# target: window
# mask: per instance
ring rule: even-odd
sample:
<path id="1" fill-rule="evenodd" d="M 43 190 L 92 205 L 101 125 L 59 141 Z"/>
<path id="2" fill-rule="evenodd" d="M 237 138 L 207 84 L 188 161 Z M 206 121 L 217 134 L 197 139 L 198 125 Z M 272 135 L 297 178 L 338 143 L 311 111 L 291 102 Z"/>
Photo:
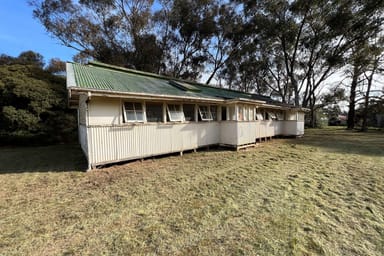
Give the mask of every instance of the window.
<path id="1" fill-rule="evenodd" d="M 184 104 L 183 107 L 183 109 L 185 121 L 195 121 L 195 105 L 191 104 Z"/>
<path id="2" fill-rule="evenodd" d="M 264 120 L 263 115 L 262 113 L 258 112 L 256 112 L 256 120 Z"/>
<path id="3" fill-rule="evenodd" d="M 171 122 L 182 121 L 184 121 L 184 114 L 181 109 L 181 105 L 173 104 L 168 104 L 167 107 L 168 113 L 168 117 Z"/>
<path id="4" fill-rule="evenodd" d="M 277 120 L 284 120 L 284 116 L 283 113 L 279 112 L 277 113 L 276 114 Z"/>
<path id="5" fill-rule="evenodd" d="M 296 114 L 291 112 L 286 112 L 286 120 L 296 120 L 297 118 L 296 119 Z"/>
<path id="6" fill-rule="evenodd" d="M 222 105 L 221 114 L 221 119 L 222 121 L 226 121 L 227 119 L 227 107 L 223 106 Z"/>
<path id="7" fill-rule="evenodd" d="M 163 104 L 161 103 L 147 103 L 146 106 L 146 112 L 147 122 L 162 122 L 163 120 Z"/>
<path id="8" fill-rule="evenodd" d="M 238 119 L 236 120 L 241 121 L 247 121 L 249 120 L 249 116 L 250 110 L 249 112 L 249 107 L 245 105 L 239 105 L 238 108 Z"/>
<path id="9" fill-rule="evenodd" d="M 267 112 L 268 116 L 268 118 L 266 119 L 271 120 L 277 120 L 276 114 L 273 112 Z"/>
<path id="10" fill-rule="evenodd" d="M 238 113 L 237 118 L 238 121 L 242 121 L 246 120 L 245 117 L 245 111 L 244 106 L 240 105 L 239 105 L 237 109 L 238 109 Z"/>
<path id="11" fill-rule="evenodd" d="M 303 122 L 305 119 L 305 114 L 300 112 L 299 111 L 297 120 Z"/>
<path id="12" fill-rule="evenodd" d="M 199 106 L 199 111 L 200 117 L 202 121 L 209 121 L 213 120 L 212 113 L 211 115 L 210 108 L 207 106 Z"/>
<path id="13" fill-rule="evenodd" d="M 243 106 L 243 119 L 244 121 L 248 121 L 249 119 L 248 120 L 249 111 L 249 107 L 247 106 Z"/>
<path id="14" fill-rule="evenodd" d="M 125 102 L 124 105 L 124 110 L 125 116 L 124 114 L 125 122 L 142 122 L 144 121 L 143 108 L 141 103 L 135 102 L 137 103 L 131 102 Z"/>
<path id="15" fill-rule="evenodd" d="M 215 120 L 216 122 L 217 118 L 217 106 L 213 105 L 211 105 L 210 107 L 211 117 L 212 115 L 212 120 Z"/>
<path id="16" fill-rule="evenodd" d="M 229 120 L 236 120 L 236 115 L 235 106 L 230 106 L 229 109 Z"/>
<path id="17" fill-rule="evenodd" d="M 253 121 L 254 119 L 254 109 L 255 108 L 251 107 L 249 109 L 249 119 L 247 120 Z"/>

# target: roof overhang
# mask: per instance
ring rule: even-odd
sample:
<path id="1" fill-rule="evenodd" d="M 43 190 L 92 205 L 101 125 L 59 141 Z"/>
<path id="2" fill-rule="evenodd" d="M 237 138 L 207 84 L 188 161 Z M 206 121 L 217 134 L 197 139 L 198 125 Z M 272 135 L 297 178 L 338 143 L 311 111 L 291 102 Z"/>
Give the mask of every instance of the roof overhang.
<path id="1" fill-rule="evenodd" d="M 303 112 L 307 112 L 310 110 L 306 108 L 300 108 L 290 107 L 268 104 L 265 103 L 265 101 L 255 100 L 242 98 L 230 99 L 207 98 L 199 97 L 182 96 L 172 95 L 151 94 L 147 93 L 125 92 L 110 91 L 76 87 L 68 86 L 69 103 L 69 107 L 73 108 L 77 108 L 80 95 L 85 95 L 89 98 L 94 97 L 104 97 L 109 98 L 130 99 L 143 100 L 176 101 L 183 101 L 196 102 L 216 104 L 249 104 L 256 105 L 260 107 L 264 107 L 270 109 L 299 111 Z"/>
<path id="2" fill-rule="evenodd" d="M 119 98 L 130 99 L 149 100 L 184 101 L 197 102 L 212 103 L 217 104 L 225 102 L 223 99 L 209 98 L 198 97 L 182 96 L 173 95 L 151 94 L 147 93 L 127 92 L 122 92 L 101 90 L 75 87 L 69 87 L 68 89 L 69 99 L 69 103 L 70 107 L 75 108 L 77 107 L 79 96 L 80 94 L 86 95 L 89 97 L 94 97 L 92 96 L 98 97 Z"/>
<path id="3" fill-rule="evenodd" d="M 69 87 L 67 82 L 69 101 L 69 108 L 77 108 L 80 95 L 85 95 L 89 98 L 94 97 L 103 97 L 110 98 L 129 99 L 142 100 L 175 101 L 199 102 L 203 103 L 220 104 L 251 104 L 270 109 L 283 110 L 288 110 L 306 112 L 310 110 L 306 108 L 301 108 L 287 107 L 269 104 L 266 104 L 265 101 L 255 100 L 242 98 L 230 99 L 207 98 L 199 97 L 182 96 L 172 95 L 151 94 L 147 93 L 127 92 L 110 91 L 76 87 L 70 86 Z"/>
<path id="4" fill-rule="evenodd" d="M 266 108 L 273 109 L 287 110 L 301 112 L 308 112 L 311 110 L 307 108 L 296 107 L 287 105 L 284 105 L 284 106 L 269 104 L 264 104 L 261 106 Z"/>
<path id="5" fill-rule="evenodd" d="M 271 109 L 280 110 L 286 110 L 291 108 L 283 106 L 268 104 L 262 104 L 262 108 L 263 107 Z"/>
<path id="6" fill-rule="evenodd" d="M 296 107 L 292 107 L 291 110 L 301 112 L 310 112 L 310 109 L 308 108 Z"/>
<path id="7" fill-rule="evenodd" d="M 224 100 L 225 103 L 230 104 L 256 104 L 260 105 L 265 103 L 265 101 L 256 100 L 243 98 L 235 98 L 233 99 L 228 99 Z"/>

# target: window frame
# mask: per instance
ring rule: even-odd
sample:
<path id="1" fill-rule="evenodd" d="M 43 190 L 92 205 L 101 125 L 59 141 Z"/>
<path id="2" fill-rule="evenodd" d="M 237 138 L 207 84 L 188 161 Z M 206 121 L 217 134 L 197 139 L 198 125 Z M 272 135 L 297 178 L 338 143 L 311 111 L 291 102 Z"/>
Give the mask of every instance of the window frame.
<path id="1" fill-rule="evenodd" d="M 209 112 L 211 113 L 212 121 L 217 121 L 218 119 L 218 106 L 216 105 L 209 105 Z M 212 111 L 213 110 L 215 111 Z"/>
<path id="2" fill-rule="evenodd" d="M 182 104 L 182 109 L 184 116 L 184 122 L 197 122 L 196 117 L 196 104 L 184 103 L 186 104 Z M 192 114 L 192 116 L 186 115 L 186 111 L 188 114 Z M 192 120 L 187 120 L 187 117 L 189 118 Z"/>
<path id="3" fill-rule="evenodd" d="M 228 116 L 229 116 L 228 120 L 231 121 L 237 121 L 237 110 L 235 105 L 231 105 L 229 106 L 228 107 Z"/>
<path id="4" fill-rule="evenodd" d="M 185 117 L 182 104 L 167 104 L 166 109 L 167 107 L 167 112 L 170 122 L 183 122 L 185 121 Z M 176 114 L 180 117 L 175 119 L 173 115 L 170 113 L 178 113 Z M 171 106 L 180 108 L 178 110 L 174 110 L 170 109 L 172 108 Z"/>
<path id="5" fill-rule="evenodd" d="M 144 123 L 146 118 L 145 119 L 145 114 L 144 105 L 142 102 L 128 101 L 124 101 L 123 104 L 124 122 L 125 123 Z M 135 117 L 135 119 L 129 119 L 128 116 L 127 111 L 133 111 L 133 113 Z M 132 110 L 127 110 L 126 106 L 127 104 L 131 104 L 132 108 Z M 142 110 L 137 110 L 135 104 L 140 104 Z M 142 119 L 138 119 L 138 112 L 139 112 L 141 111 L 141 115 Z"/>
<path id="6" fill-rule="evenodd" d="M 277 113 L 276 114 L 277 120 L 280 121 L 284 120 L 284 116 L 283 113 L 279 112 Z"/>
<path id="7" fill-rule="evenodd" d="M 244 121 L 244 109 L 243 105 L 237 105 L 236 110 L 237 110 L 236 113 L 236 120 L 239 121 Z"/>
<path id="8" fill-rule="evenodd" d="M 277 120 L 277 117 L 275 112 L 271 112 L 270 111 L 266 112 L 268 113 L 268 119 L 266 120 L 270 120 L 273 121 Z"/>
<path id="9" fill-rule="evenodd" d="M 250 108 L 249 106 L 248 113 L 248 121 L 254 121 L 255 119 L 255 108 L 251 106 Z"/>
<path id="10" fill-rule="evenodd" d="M 256 111 L 255 116 L 256 114 L 256 120 L 259 121 L 264 121 L 264 118 L 263 113 L 258 112 L 260 111 Z"/>
<path id="11" fill-rule="evenodd" d="M 198 111 L 202 122 L 203 121 L 213 121 L 213 117 L 211 112 L 210 109 L 210 105 L 200 105 L 198 107 Z M 201 113 L 206 113 L 208 115 L 207 118 L 203 118 L 203 114 Z M 202 108 L 206 108 L 206 110 L 204 111 L 202 111 Z"/>
<path id="12" fill-rule="evenodd" d="M 163 117 L 164 119 L 164 114 L 163 103 L 161 102 L 154 102 L 150 101 L 145 103 L 145 115 L 146 123 L 162 123 L 164 122 Z M 149 106 L 154 105 L 159 105 L 159 109 L 161 110 L 161 114 L 159 118 L 158 116 L 157 119 L 160 121 L 149 121 L 148 118 L 148 104 Z"/>
<path id="13" fill-rule="evenodd" d="M 228 107 L 226 106 L 220 106 L 221 108 L 221 120 L 219 121 L 228 121 L 229 117 L 228 111 Z"/>

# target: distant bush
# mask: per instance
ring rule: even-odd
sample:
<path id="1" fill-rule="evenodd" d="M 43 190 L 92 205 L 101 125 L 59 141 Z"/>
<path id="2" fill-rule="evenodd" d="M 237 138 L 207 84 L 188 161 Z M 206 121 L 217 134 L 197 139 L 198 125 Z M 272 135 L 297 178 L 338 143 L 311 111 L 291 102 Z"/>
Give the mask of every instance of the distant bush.
<path id="1" fill-rule="evenodd" d="M 23 53 L 17 58 L 4 55 L 0 55 L 0 138 L 1 144 L 47 144 L 67 142 L 72 142 L 76 140 L 76 111 L 67 108 L 67 94 L 65 77 L 52 74 L 51 72 L 44 70 L 41 55 L 31 52 L 26 52 L 29 54 Z"/>

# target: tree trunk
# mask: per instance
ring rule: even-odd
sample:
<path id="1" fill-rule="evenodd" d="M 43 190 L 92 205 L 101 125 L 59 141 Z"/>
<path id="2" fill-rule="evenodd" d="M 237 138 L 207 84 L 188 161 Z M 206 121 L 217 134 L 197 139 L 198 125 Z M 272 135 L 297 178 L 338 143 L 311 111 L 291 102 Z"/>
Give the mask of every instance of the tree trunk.
<path id="1" fill-rule="evenodd" d="M 355 123 L 355 112 L 356 94 L 356 90 L 358 81 L 359 73 L 359 69 L 357 66 L 357 64 L 355 64 L 353 71 L 353 75 L 350 92 L 349 107 L 347 125 L 347 129 L 354 129 Z"/>
<path id="2" fill-rule="evenodd" d="M 209 77 L 206 81 L 205 84 L 209 85 L 209 84 L 213 78 L 220 67 L 219 65 L 215 65 L 214 69 L 211 73 Z"/>
<path id="3" fill-rule="evenodd" d="M 312 108 L 311 107 L 310 113 L 311 117 L 310 115 L 310 126 L 311 128 L 315 128 L 317 124 L 316 123 L 316 113 L 314 109 Z"/>
<path id="4" fill-rule="evenodd" d="M 295 107 L 299 107 L 300 105 L 300 100 L 298 88 L 298 84 L 296 79 L 292 73 L 291 79 L 292 87 L 293 85 L 294 94 L 295 100 L 294 98 L 295 106 Z"/>
<path id="5" fill-rule="evenodd" d="M 316 113 L 316 108 L 315 110 L 316 102 L 316 98 L 314 94 L 314 92 L 312 92 L 309 100 L 310 104 L 310 124 L 311 128 L 315 128 L 317 126 Z"/>
<path id="6" fill-rule="evenodd" d="M 364 107 L 363 114 L 363 118 L 361 130 L 362 131 L 366 132 L 368 130 L 367 119 L 368 113 L 369 97 L 369 93 L 371 85 L 372 84 L 368 83 L 368 87 L 366 96 L 365 97 Z"/>
<path id="7" fill-rule="evenodd" d="M 366 76 L 366 77 L 368 81 L 367 90 L 366 90 L 364 106 L 363 115 L 363 120 L 362 124 L 361 131 L 365 131 L 364 132 L 368 130 L 367 118 L 368 114 L 369 98 L 372 83 L 374 74 L 375 73 L 377 68 L 378 60 L 376 60 L 376 61 L 374 64 L 373 69 L 369 77 Z"/>

